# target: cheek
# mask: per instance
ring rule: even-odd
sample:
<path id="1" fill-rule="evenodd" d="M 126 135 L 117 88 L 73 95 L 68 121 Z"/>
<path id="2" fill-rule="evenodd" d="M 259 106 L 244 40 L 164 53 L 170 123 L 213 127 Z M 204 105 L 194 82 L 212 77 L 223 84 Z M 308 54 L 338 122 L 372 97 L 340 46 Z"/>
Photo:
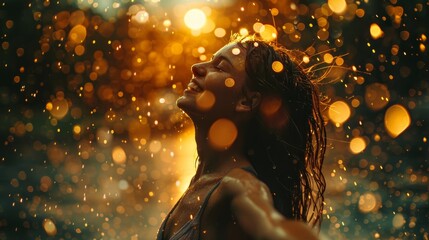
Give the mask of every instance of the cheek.
<path id="1" fill-rule="evenodd" d="M 206 84 L 206 85 L 208 89 L 212 89 L 216 91 L 223 91 L 227 93 L 239 93 L 243 87 L 244 85 L 244 81 L 242 76 L 234 76 L 226 75 L 224 76 L 219 78 L 219 77 L 212 79 L 207 79 Z"/>
<path id="2" fill-rule="evenodd" d="M 230 94 L 233 90 L 235 85 L 235 81 L 231 78 L 227 76 L 219 77 L 221 76 L 217 76 L 213 78 L 207 77 L 205 84 L 206 91 L 207 90 L 211 91 L 214 93 L 221 93 Z"/>
<path id="3" fill-rule="evenodd" d="M 206 90 L 211 92 L 211 94 L 209 94 L 213 96 L 213 108 L 221 109 L 225 109 L 231 107 L 229 106 L 234 106 L 236 96 L 237 96 L 233 88 L 225 86 L 223 83 L 216 83 L 218 84 L 208 85 L 207 86 Z"/>

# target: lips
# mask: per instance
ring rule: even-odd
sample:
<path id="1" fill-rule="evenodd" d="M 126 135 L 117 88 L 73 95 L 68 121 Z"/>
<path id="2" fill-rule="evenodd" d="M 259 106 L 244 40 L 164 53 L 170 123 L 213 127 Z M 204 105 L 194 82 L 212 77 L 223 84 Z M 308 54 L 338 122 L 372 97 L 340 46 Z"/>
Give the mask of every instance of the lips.
<path id="1" fill-rule="evenodd" d="M 202 92 L 203 90 L 202 88 L 195 79 L 192 79 L 188 85 L 187 86 L 187 90 L 198 93 Z"/>

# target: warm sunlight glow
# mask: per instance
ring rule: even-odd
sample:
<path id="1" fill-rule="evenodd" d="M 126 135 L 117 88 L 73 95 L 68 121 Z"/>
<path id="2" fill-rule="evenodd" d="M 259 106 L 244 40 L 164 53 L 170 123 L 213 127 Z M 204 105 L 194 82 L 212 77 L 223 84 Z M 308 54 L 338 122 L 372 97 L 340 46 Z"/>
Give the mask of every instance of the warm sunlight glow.
<path id="1" fill-rule="evenodd" d="M 205 14 L 202 10 L 198 9 L 192 9 L 188 11 L 187 11 L 184 17 L 184 21 L 186 26 L 191 29 L 194 30 L 200 30 L 205 24 L 207 20 L 207 18 Z"/>

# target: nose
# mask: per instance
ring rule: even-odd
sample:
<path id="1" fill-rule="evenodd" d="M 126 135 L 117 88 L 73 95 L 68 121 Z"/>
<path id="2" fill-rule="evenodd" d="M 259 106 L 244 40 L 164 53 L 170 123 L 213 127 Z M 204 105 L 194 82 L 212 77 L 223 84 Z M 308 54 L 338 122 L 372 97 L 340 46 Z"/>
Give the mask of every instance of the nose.
<path id="1" fill-rule="evenodd" d="M 205 66 L 204 68 L 204 63 L 199 63 L 192 65 L 191 70 L 194 76 L 197 77 L 204 77 L 207 73 Z"/>

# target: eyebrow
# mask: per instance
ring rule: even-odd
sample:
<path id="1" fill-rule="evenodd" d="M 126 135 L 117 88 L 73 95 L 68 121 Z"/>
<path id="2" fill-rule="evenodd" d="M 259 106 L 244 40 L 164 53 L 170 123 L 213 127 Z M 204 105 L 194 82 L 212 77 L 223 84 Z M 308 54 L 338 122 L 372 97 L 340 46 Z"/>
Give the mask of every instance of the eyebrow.
<path id="1" fill-rule="evenodd" d="M 227 61 L 231 66 L 235 68 L 233 64 L 232 65 L 232 61 L 227 57 L 222 55 L 213 55 L 211 59 L 212 61 L 216 59 L 216 60 L 219 59 L 221 60 L 219 62 L 223 60 Z"/>

